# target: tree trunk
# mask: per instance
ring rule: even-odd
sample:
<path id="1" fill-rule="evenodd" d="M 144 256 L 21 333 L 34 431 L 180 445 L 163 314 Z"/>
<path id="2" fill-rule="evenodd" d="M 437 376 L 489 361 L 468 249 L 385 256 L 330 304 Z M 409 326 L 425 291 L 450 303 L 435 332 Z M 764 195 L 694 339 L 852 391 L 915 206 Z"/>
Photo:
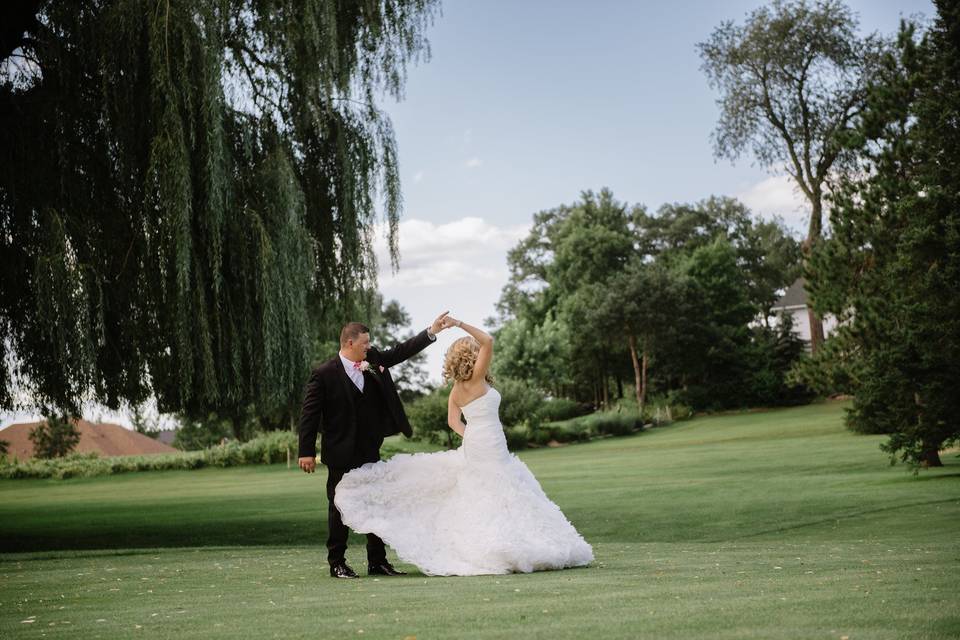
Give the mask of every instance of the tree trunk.
<path id="1" fill-rule="evenodd" d="M 822 321 L 808 305 L 807 311 L 808 315 L 808 320 L 810 327 L 810 332 L 811 354 L 816 354 L 820 347 L 824 339 Z"/>
<path id="2" fill-rule="evenodd" d="M 822 228 L 822 196 L 818 187 L 811 198 L 812 212 L 807 236 L 801 245 L 804 266 L 805 270 L 809 265 L 809 260 L 815 245 L 820 239 Z M 816 355 L 824 339 L 824 334 L 822 320 L 813 310 L 808 299 L 807 304 L 808 320 L 810 328 L 810 335 L 811 355 Z"/>
<path id="3" fill-rule="evenodd" d="M 643 376 L 638 358 L 637 352 L 636 337 L 632 334 L 628 334 L 629 338 L 629 348 L 635 376 L 635 392 L 640 416 L 642 417 L 643 407 Z"/>
<path id="4" fill-rule="evenodd" d="M 939 456 L 938 447 L 934 446 L 923 450 L 920 457 L 920 462 L 921 466 L 926 468 L 931 467 L 942 467 L 943 464 Z"/>
<path id="5" fill-rule="evenodd" d="M 643 352 L 641 369 L 642 371 L 642 387 L 640 395 L 640 413 L 642 417 L 645 406 L 645 401 L 647 393 L 647 379 L 648 357 L 648 352 L 645 345 Z"/>

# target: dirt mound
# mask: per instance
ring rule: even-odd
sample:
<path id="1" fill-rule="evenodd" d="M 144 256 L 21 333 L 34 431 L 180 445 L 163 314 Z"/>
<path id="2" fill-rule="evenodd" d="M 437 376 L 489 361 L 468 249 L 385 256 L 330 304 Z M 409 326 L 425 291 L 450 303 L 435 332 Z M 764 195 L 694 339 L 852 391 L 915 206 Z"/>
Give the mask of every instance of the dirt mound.
<path id="1" fill-rule="evenodd" d="M 142 455 L 177 452 L 177 449 L 135 431 L 129 430 L 117 424 L 103 423 L 94 423 L 84 420 L 73 420 L 80 433 L 80 439 L 73 451 L 82 453 L 95 452 L 103 456 Z M 33 457 L 33 444 L 29 437 L 31 430 L 41 422 L 13 424 L 0 431 L 0 440 L 8 441 L 8 456 L 20 459 Z"/>

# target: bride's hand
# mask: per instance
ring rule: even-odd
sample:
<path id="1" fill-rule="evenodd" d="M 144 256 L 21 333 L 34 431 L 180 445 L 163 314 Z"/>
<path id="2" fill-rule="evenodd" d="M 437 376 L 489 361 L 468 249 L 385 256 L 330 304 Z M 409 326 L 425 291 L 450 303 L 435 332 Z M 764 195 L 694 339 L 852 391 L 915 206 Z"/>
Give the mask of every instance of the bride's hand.
<path id="1" fill-rule="evenodd" d="M 460 321 L 448 315 L 443 318 L 442 323 L 444 329 L 454 327 L 459 327 L 461 323 Z"/>
<path id="2" fill-rule="evenodd" d="M 431 325 L 429 329 L 430 333 L 434 334 L 438 333 L 449 326 L 445 323 L 448 317 L 448 311 L 445 311 L 436 318 Z"/>

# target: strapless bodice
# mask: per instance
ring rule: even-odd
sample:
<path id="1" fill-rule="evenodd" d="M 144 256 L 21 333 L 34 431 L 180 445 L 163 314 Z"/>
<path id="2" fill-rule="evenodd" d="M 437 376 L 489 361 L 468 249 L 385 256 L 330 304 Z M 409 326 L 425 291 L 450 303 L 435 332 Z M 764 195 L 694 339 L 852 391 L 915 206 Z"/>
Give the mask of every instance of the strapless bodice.
<path id="1" fill-rule="evenodd" d="M 499 419 L 498 412 L 501 400 L 501 396 L 495 388 L 489 387 L 487 392 L 461 407 L 461 410 L 468 422 L 479 420 L 492 420 L 499 423 Z"/>
<path id="2" fill-rule="evenodd" d="M 461 407 L 467 423 L 464 433 L 463 451 L 468 460 L 473 463 L 482 464 L 489 462 L 498 462 L 509 455 L 505 437 L 498 413 L 501 397 L 498 391 L 491 386 L 486 393 Z"/>

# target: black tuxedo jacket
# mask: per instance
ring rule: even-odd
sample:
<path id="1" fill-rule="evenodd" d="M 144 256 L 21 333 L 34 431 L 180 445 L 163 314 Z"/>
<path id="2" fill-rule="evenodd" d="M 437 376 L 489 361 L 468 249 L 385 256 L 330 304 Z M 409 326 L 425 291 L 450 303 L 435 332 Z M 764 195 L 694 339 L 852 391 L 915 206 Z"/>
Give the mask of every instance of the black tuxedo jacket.
<path id="1" fill-rule="evenodd" d="M 331 467 L 348 468 L 354 458 L 357 435 L 354 396 L 356 387 L 345 371 L 338 354 L 314 369 L 307 383 L 299 423 L 299 457 L 315 457 L 317 434 L 321 433 L 321 462 Z M 377 425 L 380 431 L 372 436 L 378 439 L 401 432 L 408 436 L 413 434 L 388 368 L 417 354 L 433 342 L 425 330 L 410 339 L 383 351 L 370 347 L 366 359 L 371 364 L 370 373 L 365 375 L 364 393 L 382 393 L 388 416 L 383 425 Z"/>

